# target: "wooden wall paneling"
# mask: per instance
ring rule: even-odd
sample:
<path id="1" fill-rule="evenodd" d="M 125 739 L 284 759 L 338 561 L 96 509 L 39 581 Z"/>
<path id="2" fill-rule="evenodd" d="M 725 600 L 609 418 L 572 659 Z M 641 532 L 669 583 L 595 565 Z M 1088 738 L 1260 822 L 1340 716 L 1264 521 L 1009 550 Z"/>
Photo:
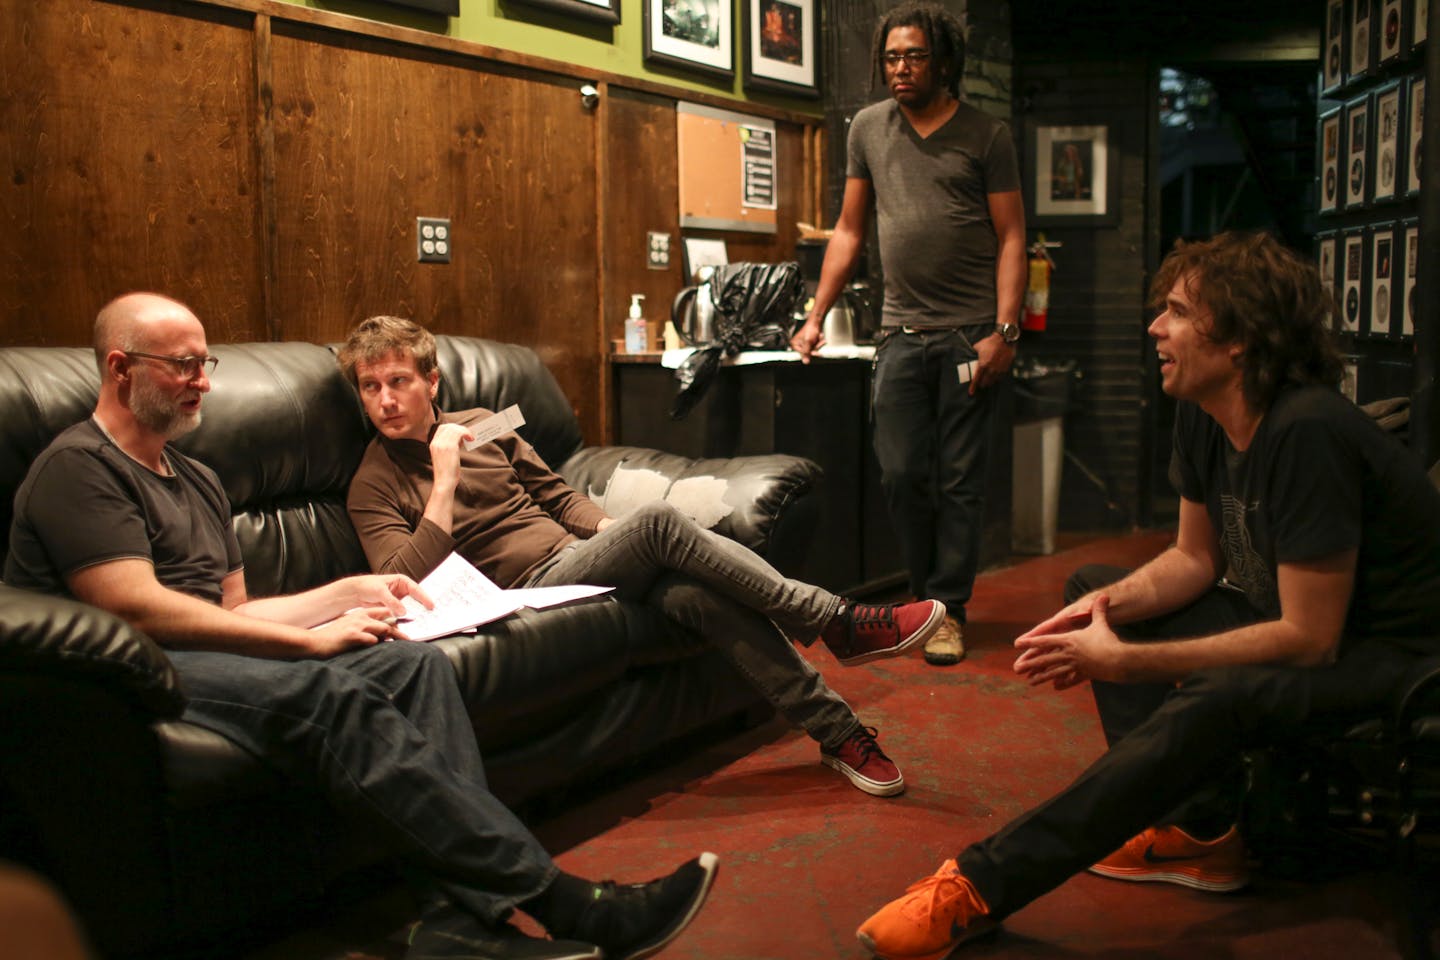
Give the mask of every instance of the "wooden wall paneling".
<path id="1" fill-rule="evenodd" d="M 0 53 L 6 94 L 0 98 L 0 154 L 5 166 L 0 198 L 0 344 L 88 345 L 94 316 L 105 300 L 132 289 L 154 289 L 186 301 L 206 323 L 213 341 L 261 339 L 265 334 L 260 304 L 256 155 L 251 122 L 254 106 L 252 14 L 162 0 L 122 4 L 89 0 L 48 0 L 44 3 L 0 3 Z"/>
<path id="2" fill-rule="evenodd" d="M 597 345 L 595 116 L 583 107 L 576 82 L 384 41 L 275 22 L 272 38 L 279 268 L 276 297 L 285 339 L 338 340 L 356 320 L 382 311 L 411 316 L 438 332 L 483 336 L 535 347 L 577 407 L 587 439 L 600 436 L 600 358 Z M 416 263 L 415 217 L 450 217 L 453 259 L 449 265 Z"/>

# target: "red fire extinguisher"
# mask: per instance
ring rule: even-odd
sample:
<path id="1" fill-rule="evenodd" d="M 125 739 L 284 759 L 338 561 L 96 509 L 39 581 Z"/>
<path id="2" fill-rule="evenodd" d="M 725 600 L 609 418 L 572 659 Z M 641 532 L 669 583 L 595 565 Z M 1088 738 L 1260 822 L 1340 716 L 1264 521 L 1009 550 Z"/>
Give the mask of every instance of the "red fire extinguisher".
<path id="1" fill-rule="evenodd" d="M 1047 249 L 1060 246 L 1059 242 L 1047 242 L 1042 232 L 1029 248 L 1028 282 L 1024 300 L 1022 327 L 1025 331 L 1039 332 L 1045 330 L 1047 325 L 1051 274 L 1056 267 Z"/>

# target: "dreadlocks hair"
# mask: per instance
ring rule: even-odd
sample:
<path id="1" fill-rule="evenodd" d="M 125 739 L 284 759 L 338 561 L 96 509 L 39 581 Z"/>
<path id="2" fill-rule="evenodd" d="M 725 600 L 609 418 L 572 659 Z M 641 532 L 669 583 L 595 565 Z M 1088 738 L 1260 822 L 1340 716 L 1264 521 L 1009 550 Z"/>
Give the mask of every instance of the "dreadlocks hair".
<path id="1" fill-rule="evenodd" d="M 1316 265 L 1287 248 L 1269 233 L 1225 232 L 1205 241 L 1179 241 L 1162 263 L 1150 288 L 1150 306 L 1160 310 L 1177 280 L 1183 280 L 1188 295 L 1209 310 L 1212 322 L 1206 335 L 1215 343 L 1241 345 L 1242 388 L 1247 404 L 1257 410 L 1266 411 L 1284 386 L 1313 384 L 1337 387 L 1343 375 L 1343 363 L 1330 331 L 1337 299 L 1323 287 Z"/>
<path id="2" fill-rule="evenodd" d="M 873 65 L 872 82 L 883 87 L 885 83 L 885 45 L 891 31 L 898 27 L 917 27 L 925 34 L 931 53 L 930 63 L 942 86 L 956 99 L 960 99 L 960 85 L 965 63 L 965 30 L 960 20 L 938 3 L 921 0 L 907 0 L 889 11 L 878 21 L 873 40 Z"/>

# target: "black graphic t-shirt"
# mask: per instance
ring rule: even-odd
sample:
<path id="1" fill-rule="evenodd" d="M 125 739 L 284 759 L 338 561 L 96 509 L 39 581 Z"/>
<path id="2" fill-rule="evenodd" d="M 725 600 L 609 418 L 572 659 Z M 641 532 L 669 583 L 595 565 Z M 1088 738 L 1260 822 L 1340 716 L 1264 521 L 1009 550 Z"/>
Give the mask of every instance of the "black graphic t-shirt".
<path id="1" fill-rule="evenodd" d="M 1440 650 L 1433 636 L 1440 617 L 1440 495 L 1406 448 L 1379 429 L 1367 415 L 1335 391 L 1318 386 L 1284 389 L 1262 420 L 1247 451 L 1234 450 L 1220 426 L 1193 403 L 1178 403 L 1170 477 L 1180 496 L 1205 505 L 1226 562 L 1225 575 L 1266 618 L 1280 616 L 1276 573 L 1279 564 L 1313 561 L 1351 549 L 1358 550 L 1356 582 L 1345 637 L 1412 638 L 1407 647 Z"/>

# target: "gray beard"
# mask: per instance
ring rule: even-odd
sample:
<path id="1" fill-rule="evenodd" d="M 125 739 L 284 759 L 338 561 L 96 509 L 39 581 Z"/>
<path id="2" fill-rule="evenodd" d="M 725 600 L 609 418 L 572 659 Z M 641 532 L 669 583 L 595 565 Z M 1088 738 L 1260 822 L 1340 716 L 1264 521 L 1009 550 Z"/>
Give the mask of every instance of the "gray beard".
<path id="1" fill-rule="evenodd" d="M 176 407 L 168 405 L 151 387 L 140 387 L 138 380 L 131 390 L 130 407 L 133 416 L 145 428 L 169 441 L 176 439 L 196 429 L 201 424 L 202 416 L 200 411 L 188 415 Z"/>

